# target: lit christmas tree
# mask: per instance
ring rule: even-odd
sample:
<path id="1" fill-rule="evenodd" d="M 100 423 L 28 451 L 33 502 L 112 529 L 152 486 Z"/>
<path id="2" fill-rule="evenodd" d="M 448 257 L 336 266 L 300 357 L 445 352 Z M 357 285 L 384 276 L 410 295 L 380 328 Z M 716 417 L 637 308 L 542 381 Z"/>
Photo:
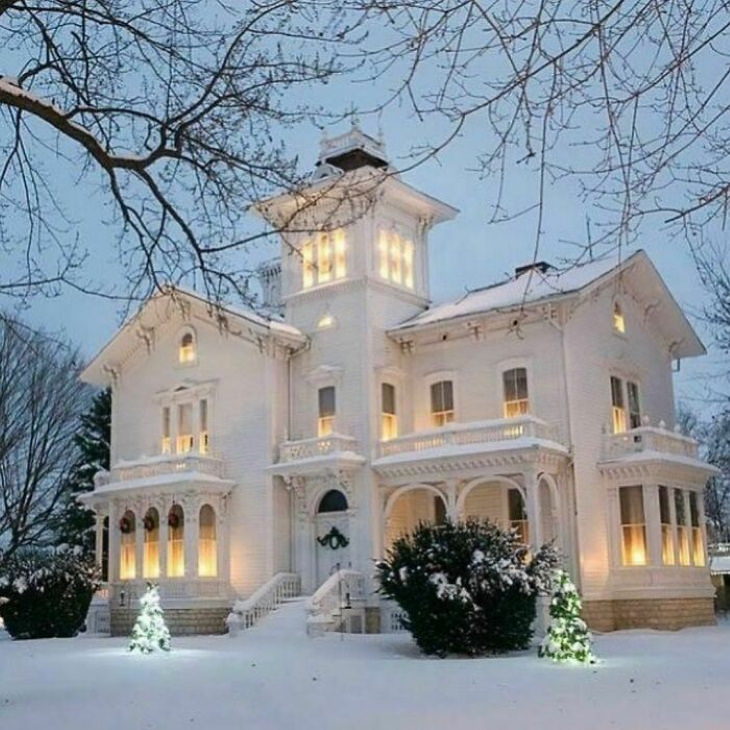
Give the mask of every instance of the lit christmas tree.
<path id="1" fill-rule="evenodd" d="M 170 634 L 163 617 L 163 611 L 160 605 L 159 591 L 156 585 L 148 582 L 146 591 L 140 600 L 141 608 L 133 629 L 129 647 L 129 651 L 138 651 L 144 654 L 148 654 L 157 650 L 170 651 Z"/>
<path id="2" fill-rule="evenodd" d="M 551 620 L 547 633 L 540 645 L 538 653 L 542 657 L 548 657 L 557 662 L 594 663 L 596 659 L 591 650 L 592 639 L 586 624 L 580 616 L 582 604 L 579 594 L 567 573 L 561 570 L 556 573 L 555 586 L 549 611 Z"/>

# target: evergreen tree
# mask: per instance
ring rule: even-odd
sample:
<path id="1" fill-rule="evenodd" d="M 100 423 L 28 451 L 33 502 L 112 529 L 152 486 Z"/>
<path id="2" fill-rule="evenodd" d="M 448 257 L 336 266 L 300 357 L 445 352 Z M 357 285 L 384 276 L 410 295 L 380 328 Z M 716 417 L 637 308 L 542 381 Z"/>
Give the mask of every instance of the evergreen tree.
<path id="1" fill-rule="evenodd" d="M 170 633 L 165 623 L 160 602 L 158 587 L 148 582 L 146 591 L 140 600 L 141 608 L 133 629 L 128 651 L 137 651 L 144 654 L 149 654 L 159 649 L 165 651 L 170 651 Z"/>
<path id="2" fill-rule="evenodd" d="M 580 616 L 582 605 L 579 593 L 566 571 L 557 571 L 554 590 L 549 611 L 551 620 L 547 633 L 540 645 L 538 653 L 542 657 L 548 657 L 558 662 L 594 663 L 596 660 L 591 648 L 592 639 L 586 624 Z"/>
<path id="3" fill-rule="evenodd" d="M 95 544 L 94 513 L 80 505 L 76 500 L 79 495 L 93 490 L 94 486 L 93 478 L 98 470 L 109 469 L 110 457 L 111 420 L 111 390 L 107 388 L 95 395 L 88 410 L 81 417 L 80 429 L 74 438 L 74 444 L 78 453 L 78 457 L 68 477 L 65 492 L 65 503 L 56 525 L 56 543 L 80 548 L 84 554 L 91 554 L 94 550 Z"/>

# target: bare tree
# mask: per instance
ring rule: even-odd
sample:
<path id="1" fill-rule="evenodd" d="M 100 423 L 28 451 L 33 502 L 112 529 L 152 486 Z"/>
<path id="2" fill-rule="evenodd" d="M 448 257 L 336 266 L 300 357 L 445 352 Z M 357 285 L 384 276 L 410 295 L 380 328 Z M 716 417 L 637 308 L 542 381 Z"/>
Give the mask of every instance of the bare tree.
<path id="1" fill-rule="evenodd" d="M 94 288 L 83 268 L 87 251 L 74 240 L 72 219 L 65 214 L 63 190 L 71 185 L 85 185 L 109 211 L 130 286 L 122 295 L 143 297 L 162 283 L 177 282 L 195 273 L 211 294 L 233 289 L 246 296 L 249 271 L 241 252 L 267 234 L 262 225 L 253 225 L 245 218 L 253 203 L 278 190 L 297 190 L 304 181 L 281 143 L 280 130 L 310 119 L 317 109 L 303 102 L 310 90 L 343 70 L 336 53 L 352 34 L 336 1 L 302 2 L 275 0 L 235 3 L 189 0 L 0 0 L 0 204 L 6 220 L 0 227 L 0 249 L 8 259 L 0 271 L 0 292 L 25 295 L 66 281 L 79 288 Z M 108 281 L 95 289 L 109 292 Z"/>
<path id="2" fill-rule="evenodd" d="M 730 4 L 722 0 L 485 0 L 349 0 L 348 6 L 361 14 L 361 23 L 377 23 L 384 32 L 370 36 L 362 52 L 369 65 L 369 78 L 391 84 L 391 94 L 371 111 L 393 104 L 406 104 L 418 118 L 437 116 L 449 130 L 434 144 L 414 150 L 414 164 L 447 148 L 452 139 L 466 133 L 473 135 L 479 171 L 497 181 L 492 221 L 499 221 L 529 210 L 535 214 L 536 249 L 542 234 L 546 191 L 558 181 L 575 182 L 579 193 L 603 219 L 596 243 L 616 246 L 630 239 L 638 224 L 649 215 L 672 224 L 669 229 L 694 241 L 714 221 L 725 222 L 730 194 L 728 123 L 729 119 Z M 510 180 L 519 178 L 520 192 L 532 180 L 532 200 L 518 210 L 509 199 Z"/>
<path id="3" fill-rule="evenodd" d="M 65 343 L 29 328 L 17 320 L 0 313 L 0 549 L 7 556 L 20 548 L 43 545 L 53 537 L 49 532 L 53 517 L 61 505 L 69 469 L 77 457 L 73 439 L 80 413 L 86 403 L 87 387 L 78 380 L 78 354 Z"/>

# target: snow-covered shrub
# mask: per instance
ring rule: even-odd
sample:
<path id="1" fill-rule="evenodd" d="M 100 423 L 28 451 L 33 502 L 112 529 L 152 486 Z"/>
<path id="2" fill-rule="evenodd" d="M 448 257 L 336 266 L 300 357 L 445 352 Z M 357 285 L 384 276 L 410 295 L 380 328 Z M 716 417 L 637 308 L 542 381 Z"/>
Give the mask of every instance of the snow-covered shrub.
<path id="1" fill-rule="evenodd" d="M 592 639 L 586 624 L 581 617 L 582 602 L 579 593 L 566 572 L 561 570 L 556 573 L 554 581 L 554 590 L 549 611 L 551 620 L 548 630 L 538 650 L 539 657 L 548 657 L 557 662 L 568 662 L 590 664 L 596 661 L 591 649 Z"/>
<path id="2" fill-rule="evenodd" d="M 71 551 L 44 551 L 35 550 L 22 552 L 4 559 L 0 558 L 0 614 L 7 630 L 14 639 L 69 637 L 76 635 L 83 625 L 92 596 L 99 586 L 99 572 L 92 559 L 81 556 Z"/>
<path id="3" fill-rule="evenodd" d="M 376 564 L 381 592 L 398 603 L 408 616 L 404 623 L 423 652 L 443 656 L 449 653 L 476 655 L 526 648 L 532 637 L 532 624 L 535 618 L 537 595 L 550 592 L 553 572 L 557 564 L 557 554 L 551 546 L 543 546 L 535 555 L 530 555 L 515 531 L 505 531 L 487 521 L 470 520 L 466 522 L 419 525 L 413 533 L 396 541 L 384 561 Z"/>

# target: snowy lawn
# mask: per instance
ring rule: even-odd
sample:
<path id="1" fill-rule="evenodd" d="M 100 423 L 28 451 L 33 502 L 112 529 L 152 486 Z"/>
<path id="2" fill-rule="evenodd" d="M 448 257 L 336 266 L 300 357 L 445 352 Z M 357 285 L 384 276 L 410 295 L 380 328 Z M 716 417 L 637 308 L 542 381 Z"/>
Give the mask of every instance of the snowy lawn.
<path id="1" fill-rule="evenodd" d="M 596 638 L 596 651 L 603 661 L 593 668 L 558 666 L 527 652 L 499 658 L 438 660 L 421 657 L 407 635 L 352 636 L 311 639 L 285 628 L 287 621 L 273 616 L 239 638 L 213 637 L 174 639 L 171 654 L 129 655 L 123 639 L 91 638 L 21 642 L 0 639 L 0 729 L 5 730 L 67 730 L 92 727 L 113 730 L 204 728 L 208 730 L 266 730 L 270 728 L 304 730 L 379 728 L 447 728 L 451 730 L 491 728 L 552 729 L 721 730 L 730 726 L 727 697 L 730 674 L 730 624 L 670 633 L 643 631 L 621 632 Z"/>

